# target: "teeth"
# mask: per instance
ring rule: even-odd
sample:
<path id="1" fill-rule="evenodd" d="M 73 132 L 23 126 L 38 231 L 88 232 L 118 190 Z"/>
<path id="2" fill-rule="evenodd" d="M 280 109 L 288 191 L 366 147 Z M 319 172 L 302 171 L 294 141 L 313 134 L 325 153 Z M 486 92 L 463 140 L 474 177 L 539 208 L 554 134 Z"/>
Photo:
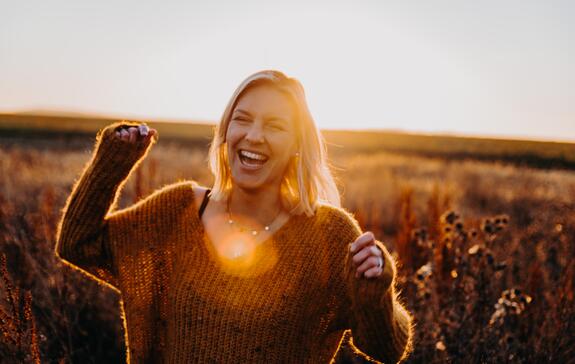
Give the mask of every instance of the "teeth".
<path id="1" fill-rule="evenodd" d="M 243 150 L 240 151 L 240 155 L 241 155 L 248 158 L 263 161 L 264 161 L 268 158 L 266 156 L 259 154 Z"/>

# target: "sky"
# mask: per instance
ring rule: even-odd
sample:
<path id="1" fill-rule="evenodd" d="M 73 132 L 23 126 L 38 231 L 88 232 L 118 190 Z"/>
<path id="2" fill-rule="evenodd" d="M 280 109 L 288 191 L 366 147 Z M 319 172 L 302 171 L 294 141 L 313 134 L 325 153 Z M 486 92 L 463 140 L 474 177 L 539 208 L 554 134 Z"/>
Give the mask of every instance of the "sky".
<path id="1" fill-rule="evenodd" d="M 334 129 L 387 129 L 427 133 L 465 134 L 519 138 L 575 141 L 575 2 L 567 0 L 403 1 L 310 1 L 206 0 L 202 1 L 54 0 L 0 1 L 0 113 L 39 110 L 61 111 L 150 120 L 169 119 L 217 122 L 235 88 L 250 74 L 263 69 L 276 69 L 298 79 L 304 86 L 310 110 L 319 127 Z"/>

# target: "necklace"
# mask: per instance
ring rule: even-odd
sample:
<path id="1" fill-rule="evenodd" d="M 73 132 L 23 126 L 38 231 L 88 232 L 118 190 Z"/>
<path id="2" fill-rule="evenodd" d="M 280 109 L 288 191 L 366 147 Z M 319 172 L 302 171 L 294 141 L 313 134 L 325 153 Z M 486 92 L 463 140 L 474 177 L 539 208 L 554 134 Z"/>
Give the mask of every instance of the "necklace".
<path id="1" fill-rule="evenodd" d="M 273 221 L 268 225 L 264 226 L 263 230 L 258 230 L 249 228 L 246 226 L 239 223 L 233 219 L 230 207 L 230 199 L 228 199 L 226 209 L 228 216 L 228 224 L 232 226 L 237 226 L 240 232 L 244 232 L 249 231 L 251 235 L 256 236 L 262 231 L 270 231 L 271 229 L 277 221 L 281 213 L 281 206 Z"/>

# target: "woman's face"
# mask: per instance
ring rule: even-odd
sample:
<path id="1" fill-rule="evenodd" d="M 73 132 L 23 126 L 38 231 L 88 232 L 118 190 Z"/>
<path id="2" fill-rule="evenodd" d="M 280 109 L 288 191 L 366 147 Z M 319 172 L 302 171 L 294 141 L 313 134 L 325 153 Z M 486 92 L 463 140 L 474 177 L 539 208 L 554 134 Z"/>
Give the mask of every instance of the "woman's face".
<path id="1" fill-rule="evenodd" d="M 259 85 L 244 92 L 238 101 L 230 119 L 226 135 L 227 149 L 233 183 L 244 189 L 272 189 L 279 188 L 287 167 L 296 150 L 296 134 L 294 123 L 296 117 L 291 101 L 288 96 L 269 85 Z"/>

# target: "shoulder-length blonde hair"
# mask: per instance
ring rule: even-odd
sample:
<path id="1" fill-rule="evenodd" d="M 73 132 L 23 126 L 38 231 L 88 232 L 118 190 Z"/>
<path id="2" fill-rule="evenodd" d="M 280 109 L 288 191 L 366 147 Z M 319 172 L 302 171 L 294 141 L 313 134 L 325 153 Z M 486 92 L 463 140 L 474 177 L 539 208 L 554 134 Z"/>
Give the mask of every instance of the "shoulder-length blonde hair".
<path id="1" fill-rule="evenodd" d="M 240 84 L 233 94 L 214 133 L 209 152 L 209 167 L 215 178 L 210 197 L 216 200 L 226 200 L 231 190 L 232 183 L 226 144 L 226 135 L 231 116 L 242 94 L 249 89 L 262 84 L 269 85 L 286 94 L 291 98 L 296 109 L 295 129 L 297 142 L 298 156 L 292 159 L 287 169 L 281 184 L 282 203 L 294 214 L 304 213 L 309 216 L 313 215 L 318 204 L 325 203 L 340 207 L 340 196 L 327 162 L 327 152 L 323 138 L 316 126 L 308 108 L 303 87 L 299 81 L 275 70 L 264 70 L 251 75 Z"/>

